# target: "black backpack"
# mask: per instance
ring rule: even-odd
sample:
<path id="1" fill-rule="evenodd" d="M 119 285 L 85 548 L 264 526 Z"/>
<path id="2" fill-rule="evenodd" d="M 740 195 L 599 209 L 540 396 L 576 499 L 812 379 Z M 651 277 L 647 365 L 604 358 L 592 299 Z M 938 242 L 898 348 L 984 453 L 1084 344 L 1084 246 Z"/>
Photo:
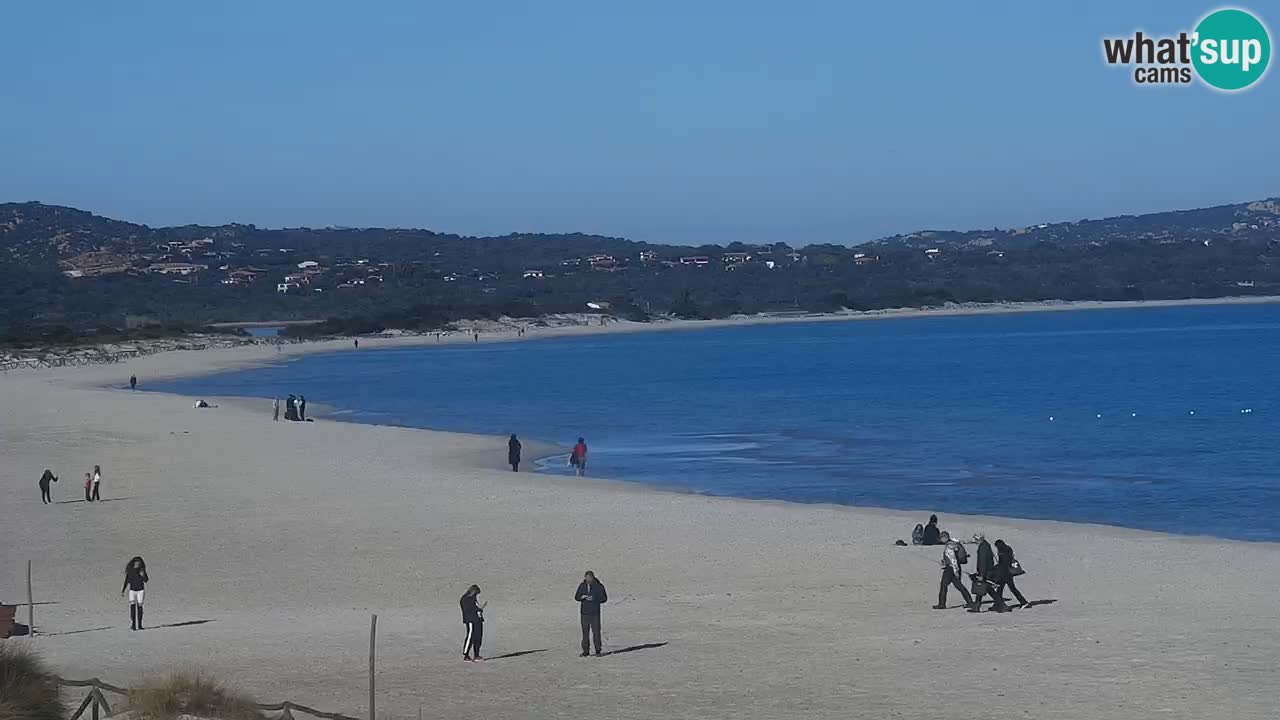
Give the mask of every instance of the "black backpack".
<path id="1" fill-rule="evenodd" d="M 969 558 L 967 551 L 962 543 L 956 543 L 955 553 L 956 559 L 958 564 L 963 565 L 967 563 Z"/>

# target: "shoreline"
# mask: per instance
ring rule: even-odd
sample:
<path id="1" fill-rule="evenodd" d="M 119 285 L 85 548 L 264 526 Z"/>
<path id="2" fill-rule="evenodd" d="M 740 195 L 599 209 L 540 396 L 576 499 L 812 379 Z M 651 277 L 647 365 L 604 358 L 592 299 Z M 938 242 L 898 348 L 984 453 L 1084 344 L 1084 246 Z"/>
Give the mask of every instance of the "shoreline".
<path id="1" fill-rule="evenodd" d="M 1038 304 L 1030 308 L 1018 306 L 994 313 L 990 308 L 925 311 L 899 314 L 806 316 L 798 317 L 728 319 L 721 321 L 678 321 L 656 325 L 616 323 L 602 326 L 565 326 L 517 337 L 514 331 L 482 335 L 480 342 L 518 342 L 664 330 L 693 330 L 761 325 L 920 317 L 954 317 L 1025 312 L 1117 309 L 1116 305 L 1051 305 L 1044 308 Z M 846 504 L 828 501 L 812 503 L 775 498 L 751 498 L 725 494 L 705 493 L 625 478 L 592 476 L 586 482 L 620 483 L 647 492 L 668 493 L 742 502 L 786 503 L 800 506 L 895 514 L 905 513 L 926 516 L 932 512 L 983 521 L 1001 521 L 1062 524 L 1101 530 L 1143 533 L 1170 539 L 1190 539 L 1255 544 L 1280 544 L 1278 540 L 1232 538 L 1204 533 L 1155 530 L 1125 525 L 1006 515 L 975 515 L 951 512 L 942 508 L 922 508 Z M 459 333 L 436 342 L 432 336 L 409 336 L 361 339 L 361 347 L 356 351 L 345 339 L 291 345 L 271 357 L 240 360 L 233 358 L 216 363 L 216 369 L 194 369 L 165 378 L 192 377 L 222 372 L 233 372 L 255 366 L 286 362 L 305 355 L 385 349 L 406 349 L 474 342 L 468 334 Z M 311 415 L 318 420 L 371 427 L 387 427 L 425 433 L 461 434 L 492 441 L 506 440 L 502 437 L 391 423 L 368 422 L 332 416 L 337 409 L 316 404 Z M 534 437 L 522 438 L 528 448 L 538 447 L 537 455 L 526 454 L 526 465 L 532 468 L 549 458 L 568 453 L 568 449 L 554 442 Z M 252 411 L 253 402 L 271 398 L 246 396 L 233 398 L 204 397 L 211 402 L 220 401 Z M 1126 305 L 1122 308 L 1145 307 L 1181 307 L 1187 303 Z M 566 479 L 560 473 L 535 471 L 539 477 Z M 339 409 L 343 412 L 360 412 L 360 407 Z M 474 469 L 493 469 L 489 463 Z M 1273 297 L 1267 303 L 1280 302 L 1280 297 Z M 1259 301 L 1244 304 L 1263 304 Z"/>
<path id="2" fill-rule="evenodd" d="M 1188 716 L 1268 717 L 1266 688 L 1280 653 L 1280 615 L 1270 584 L 1280 571 L 1280 545 L 1050 521 L 942 514 L 942 527 L 962 539 L 977 531 L 1008 540 L 1029 572 L 1018 584 L 1037 607 L 1008 614 L 965 614 L 953 589 L 948 612 L 930 610 L 937 597 L 939 547 L 896 547 L 923 514 L 863 507 L 717 497 L 663 490 L 633 482 L 504 471 L 505 438 L 339 422 L 272 423 L 266 406 L 193 410 L 188 396 L 117 389 L 127 375 L 178 377 L 281 359 L 272 347 L 153 354 L 127 363 L 14 374 L 0 381 L 0 451 L 12 480 L 0 484 L 0 592 L 7 603 L 25 584 L 26 560 L 34 560 L 38 635 L 10 641 L 31 644 L 62 676 L 101 676 L 124 686 L 176 667 L 192 667 L 261 700 L 282 698 L 357 716 L 364 706 L 369 614 L 378 614 L 378 707 L 395 717 L 568 717 L 582 713 L 583 694 L 618 718 L 846 718 L 854 707 L 867 716 L 936 717 L 943 708 L 982 706 L 992 720 L 1053 715 L 1121 720 L 1175 706 Z M 607 658 L 578 659 L 578 612 L 569 595 L 585 569 L 595 569 L 610 591 L 604 618 Z M 484 665 L 459 662 L 458 595 L 474 582 L 490 603 Z M 147 593 L 148 632 L 131 634 L 118 588 L 125 560 L 145 556 L 153 577 Z M 921 671 L 974 658 L 1003 684 L 996 704 L 988 682 L 957 682 L 954 673 Z M 96 463 L 104 469 L 103 504 L 80 502 L 77 476 Z M 34 481 L 46 466 L 62 476 L 50 506 L 39 503 Z M 1233 612 L 1204 621 L 1225 595 Z"/>
<path id="3" fill-rule="evenodd" d="M 454 324 L 459 330 L 444 333 L 438 341 L 434 333 L 418 333 L 392 329 L 378 335 L 352 336 L 283 343 L 265 341 L 247 342 L 197 350 L 163 349 L 162 353 L 185 352 L 215 352 L 256 348 L 257 352 L 245 352 L 245 359 L 190 374 L 205 374 L 268 362 L 272 356 L 282 359 L 308 354 L 352 350 L 353 341 L 359 340 L 363 349 L 427 346 L 441 344 L 473 342 L 472 332 L 480 332 L 479 342 L 511 342 L 605 334 L 716 329 L 761 325 L 929 318 L 967 317 L 1046 312 L 1061 312 L 1280 304 L 1280 295 L 1268 295 L 1176 300 L 1007 302 L 825 313 L 765 313 L 707 320 L 660 319 L 647 322 L 621 320 L 604 313 L 580 313 L 544 316 L 540 318 L 505 318 L 495 321 L 462 320 Z M 313 323 L 317 321 L 256 321 L 241 323 L 218 323 L 223 327 L 275 327 Z M 182 341 L 166 340 L 114 344 L 110 346 L 86 346 L 67 349 L 68 354 L 107 347 L 149 347 L 148 343 L 163 345 Z M 14 367 L 0 372 L 0 383 L 9 373 L 46 372 L 63 368 Z M 0 351 L 0 360 L 21 361 L 22 356 L 10 351 Z M 136 362 L 147 355 L 120 360 L 120 365 Z M 548 320 L 556 324 L 543 327 L 537 324 Z M 527 330 L 524 336 L 517 335 L 520 328 Z"/>

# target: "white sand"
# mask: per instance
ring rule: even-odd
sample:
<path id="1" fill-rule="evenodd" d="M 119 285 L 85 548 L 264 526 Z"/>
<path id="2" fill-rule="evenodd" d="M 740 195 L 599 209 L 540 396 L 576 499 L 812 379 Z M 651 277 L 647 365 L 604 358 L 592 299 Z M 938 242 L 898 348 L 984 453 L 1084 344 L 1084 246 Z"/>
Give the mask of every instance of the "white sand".
<path id="1" fill-rule="evenodd" d="M 201 667 L 264 701 L 290 700 L 355 716 L 365 713 L 369 614 L 379 614 L 379 711 L 385 717 L 468 718 L 1147 718 L 1261 718 L 1273 715 L 1280 676 L 1280 545 L 1240 543 L 1056 523 L 943 516 L 943 528 L 966 537 L 977 529 L 1009 541 L 1030 573 L 1018 583 L 1030 598 L 1058 602 L 1004 615 L 933 611 L 939 575 L 937 548 L 894 547 L 925 514 L 717 499 L 658 492 L 630 485 L 503 472 L 505 440 L 334 423 L 271 423 L 268 405 L 192 410 L 190 398 L 89 389 L 84 386 L 224 367 L 275 356 L 268 348 L 157 355 L 124 365 L 10 374 L 0 378 L 0 601 L 25 599 L 25 561 L 35 560 L 35 597 L 39 635 L 31 642 L 67 677 L 97 676 L 120 685 L 174 667 Z M 599 659 L 578 659 L 579 627 L 572 591 L 588 567 L 601 575 L 611 595 L 603 617 L 608 650 L 652 643 L 669 644 Z M 461 662 L 459 595 L 474 581 L 490 604 L 485 654 L 546 651 L 472 666 Z M 125 563 L 133 554 L 146 557 L 151 571 L 145 633 L 130 633 L 120 589 Z M 103 465 L 105 503 L 41 505 L 35 481 L 46 466 L 59 475 L 55 501 L 82 498 L 79 479 L 95 463 Z"/>

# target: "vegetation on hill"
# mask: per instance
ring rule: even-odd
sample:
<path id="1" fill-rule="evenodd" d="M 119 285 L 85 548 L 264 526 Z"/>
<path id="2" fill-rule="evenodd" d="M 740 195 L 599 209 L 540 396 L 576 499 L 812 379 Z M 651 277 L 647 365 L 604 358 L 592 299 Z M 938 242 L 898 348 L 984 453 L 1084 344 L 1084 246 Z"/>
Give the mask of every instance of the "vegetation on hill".
<path id="1" fill-rule="evenodd" d="M 38 658 L 27 649 L 12 642 L 0 642 L 0 720 L 63 720 L 66 714 L 60 700 L 59 689 L 55 678 Z"/>
<path id="2" fill-rule="evenodd" d="M 638 319 L 663 313 L 698 319 L 777 310 L 823 311 L 940 305 L 949 302 L 1170 299 L 1280 293 L 1280 201 L 1269 200 L 1204 209 L 979 231 L 924 231 L 854 246 L 814 245 L 797 250 L 786 244 L 681 247 L 578 234 L 518 234 L 474 239 L 422 230 L 326 228 L 259 229 L 251 225 L 150 227 L 100 217 L 80 210 L 33 203 L 0 205 L 0 343 L 56 342 L 107 336 L 179 333 L 213 322 L 331 318 L 313 330 L 371 331 L 386 327 L 430 330 L 458 319 L 583 311 L 588 302 L 607 303 L 613 314 Z"/>

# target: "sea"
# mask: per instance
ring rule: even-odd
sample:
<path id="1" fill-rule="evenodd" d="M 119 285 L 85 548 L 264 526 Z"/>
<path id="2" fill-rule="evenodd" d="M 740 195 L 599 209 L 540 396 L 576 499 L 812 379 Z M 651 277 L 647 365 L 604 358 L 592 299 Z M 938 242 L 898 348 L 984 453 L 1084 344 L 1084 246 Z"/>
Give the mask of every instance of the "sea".
<path id="1" fill-rule="evenodd" d="M 302 356 L 275 365 L 169 382 L 148 388 L 203 397 L 273 397 L 297 392 L 332 409 L 326 419 L 497 435 L 515 434 L 569 448 L 580 435 L 590 446 L 589 474 L 693 493 L 910 510 L 1069 521 L 1253 541 L 1280 541 L 1280 305 L 1215 306 L 1093 310 L 722 327 L 699 330 L 337 352 Z M 564 454 L 537 463 L 542 473 L 568 474 Z"/>

